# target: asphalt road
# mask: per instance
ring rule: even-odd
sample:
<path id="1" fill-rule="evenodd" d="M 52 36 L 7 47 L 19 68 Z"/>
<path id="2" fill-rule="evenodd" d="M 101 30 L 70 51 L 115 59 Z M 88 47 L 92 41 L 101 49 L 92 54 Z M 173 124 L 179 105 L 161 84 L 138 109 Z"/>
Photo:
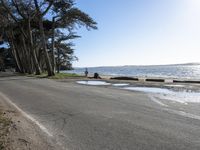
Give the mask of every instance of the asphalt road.
<path id="1" fill-rule="evenodd" d="M 59 144 L 62 145 L 63 149 L 74 150 L 185 150 L 200 150 L 200 119 L 197 117 L 184 115 L 174 108 L 167 108 L 151 100 L 145 93 L 125 91 L 117 88 L 113 88 L 109 86 L 92 86 L 78 85 L 72 80 L 64 82 L 59 82 L 46 79 L 37 79 L 14 76 L 12 77 L 4 77 L 0 78 L 0 92 L 7 96 L 11 101 L 28 114 L 34 118 L 46 128 L 53 136 L 48 138 L 54 139 L 55 144 Z M 61 150 L 61 147 L 56 148 Z"/>

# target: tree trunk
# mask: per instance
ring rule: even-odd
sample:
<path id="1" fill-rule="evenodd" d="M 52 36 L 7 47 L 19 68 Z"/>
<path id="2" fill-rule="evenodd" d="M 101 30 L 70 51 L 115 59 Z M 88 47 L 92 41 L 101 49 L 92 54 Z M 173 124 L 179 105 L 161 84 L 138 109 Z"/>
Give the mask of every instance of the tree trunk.
<path id="1" fill-rule="evenodd" d="M 38 4 L 38 1 L 36 0 L 34 0 L 35 5 L 37 12 L 39 24 L 40 34 L 41 36 L 42 46 L 45 58 L 46 65 L 48 73 L 48 76 L 52 76 L 56 74 L 55 73 L 53 69 L 52 68 L 51 62 L 49 57 L 47 49 L 45 36 L 43 24 L 43 17 L 48 11 L 52 5 L 53 3 L 53 1 L 51 2 L 47 8 L 43 13 L 43 14 L 41 13 L 40 8 Z"/>
<path id="2" fill-rule="evenodd" d="M 52 59 L 51 57 L 52 61 L 52 68 L 55 73 L 56 66 L 55 68 L 56 65 L 55 62 L 55 54 L 54 50 L 55 46 L 55 17 L 53 17 L 52 22 Z"/>
<path id="3" fill-rule="evenodd" d="M 22 70 L 17 56 L 14 44 L 12 40 L 11 41 L 11 47 L 13 56 L 16 64 L 16 69 L 17 67 L 16 71 L 18 72 L 22 72 Z"/>
<path id="4" fill-rule="evenodd" d="M 24 36 L 21 37 L 22 40 L 24 52 L 25 58 L 24 58 L 26 62 L 27 73 L 32 74 L 33 72 L 31 68 L 31 59 L 30 61 L 31 57 L 29 54 L 29 50 L 30 52 L 29 47 L 28 49 L 25 41 Z"/>
<path id="5" fill-rule="evenodd" d="M 9 41 L 12 51 L 13 56 L 15 60 L 17 70 L 16 68 L 16 70 L 21 73 L 23 72 L 22 67 L 20 63 L 19 58 L 17 54 L 15 46 L 13 37 L 13 33 L 11 33 L 10 36 L 10 40 Z"/>
<path id="6" fill-rule="evenodd" d="M 60 65 L 57 65 L 57 73 L 60 73 Z"/>
<path id="7" fill-rule="evenodd" d="M 60 50 L 61 49 L 57 48 L 57 56 L 58 54 L 57 59 L 57 73 L 60 73 Z"/>
<path id="8" fill-rule="evenodd" d="M 30 51 L 34 65 L 36 73 L 36 75 L 40 75 L 41 73 L 41 69 L 39 65 L 35 50 L 33 47 L 33 40 L 31 28 L 30 21 L 30 19 L 28 19 L 28 28 L 29 36 L 30 40 L 29 38 L 30 42 Z"/>
<path id="9" fill-rule="evenodd" d="M 19 64 L 21 68 L 21 73 L 25 73 L 25 68 L 24 67 L 23 60 L 22 51 L 20 54 L 19 49 L 20 49 L 18 45 L 17 46 L 16 42 L 13 42 L 15 46 L 16 57 L 18 60 Z"/>
<path id="10" fill-rule="evenodd" d="M 43 22 L 41 14 L 39 16 L 39 25 L 41 38 L 42 44 L 42 48 L 44 53 L 46 64 L 47 69 L 48 73 L 48 76 L 54 76 L 55 74 L 55 73 L 52 68 L 52 67 L 48 53 L 46 43 L 45 35 L 44 31 Z"/>

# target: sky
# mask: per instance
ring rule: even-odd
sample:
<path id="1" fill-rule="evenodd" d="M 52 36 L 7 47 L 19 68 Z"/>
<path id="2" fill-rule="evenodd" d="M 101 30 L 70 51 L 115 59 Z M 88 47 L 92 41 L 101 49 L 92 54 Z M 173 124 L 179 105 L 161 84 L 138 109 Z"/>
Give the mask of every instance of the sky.
<path id="1" fill-rule="evenodd" d="M 135 65 L 149 65 L 174 64 L 196 62 L 200 62 L 200 0 L 124 0 L 126 1 L 118 0 L 76 0 L 76 6 L 78 7 L 83 11 L 89 14 L 98 24 L 98 30 L 94 30 L 88 31 L 84 28 L 79 29 L 77 32 L 82 38 L 74 40 L 75 46 L 75 54 L 79 59 L 79 61 L 73 63 L 74 67 L 112 66 Z"/>

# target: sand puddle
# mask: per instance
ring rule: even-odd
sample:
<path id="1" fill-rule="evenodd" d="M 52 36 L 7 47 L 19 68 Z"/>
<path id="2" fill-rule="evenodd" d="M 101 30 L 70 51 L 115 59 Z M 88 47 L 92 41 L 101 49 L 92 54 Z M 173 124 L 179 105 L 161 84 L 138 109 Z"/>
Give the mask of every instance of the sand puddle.
<path id="1" fill-rule="evenodd" d="M 117 84 L 112 84 L 112 86 L 119 87 L 128 86 L 130 84 L 126 83 L 115 83 Z"/>
<path id="2" fill-rule="evenodd" d="M 179 91 L 175 91 L 171 89 L 160 88 L 146 87 L 125 87 L 121 89 L 123 89 L 127 90 L 143 92 L 146 93 L 151 94 L 156 97 L 160 99 L 169 100 L 177 102 L 186 104 L 189 103 L 200 103 L 200 93 L 198 92 L 187 91 L 185 90 Z"/>
<path id="3" fill-rule="evenodd" d="M 169 94 L 172 92 L 170 90 L 161 88 L 146 87 L 124 87 L 123 89 L 129 90 L 142 92 L 153 93 L 160 93 Z"/>
<path id="4" fill-rule="evenodd" d="M 110 83 L 103 81 L 77 81 L 78 84 L 89 85 L 112 85 Z"/>

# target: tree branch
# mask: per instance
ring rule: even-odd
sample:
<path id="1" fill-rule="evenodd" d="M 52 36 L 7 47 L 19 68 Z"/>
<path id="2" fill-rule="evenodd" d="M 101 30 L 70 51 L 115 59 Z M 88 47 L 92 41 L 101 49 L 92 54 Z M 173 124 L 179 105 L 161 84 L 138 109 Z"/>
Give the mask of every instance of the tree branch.
<path id="1" fill-rule="evenodd" d="M 53 4 L 53 2 L 52 0 L 49 4 L 49 5 L 46 9 L 42 14 L 43 17 L 49 10 Z"/>
<path id="2" fill-rule="evenodd" d="M 3 6 L 8 12 L 11 17 L 18 25 L 21 31 L 25 38 L 27 38 L 27 37 L 22 28 L 15 16 L 14 16 L 10 10 L 6 5 L 4 2 L 4 0 L 1 0 Z"/>
<path id="3" fill-rule="evenodd" d="M 23 14 L 22 14 L 16 1 L 14 0 L 12 0 L 13 5 L 14 5 L 17 10 L 17 11 L 22 18 L 25 19 L 26 19 L 26 16 Z"/>

